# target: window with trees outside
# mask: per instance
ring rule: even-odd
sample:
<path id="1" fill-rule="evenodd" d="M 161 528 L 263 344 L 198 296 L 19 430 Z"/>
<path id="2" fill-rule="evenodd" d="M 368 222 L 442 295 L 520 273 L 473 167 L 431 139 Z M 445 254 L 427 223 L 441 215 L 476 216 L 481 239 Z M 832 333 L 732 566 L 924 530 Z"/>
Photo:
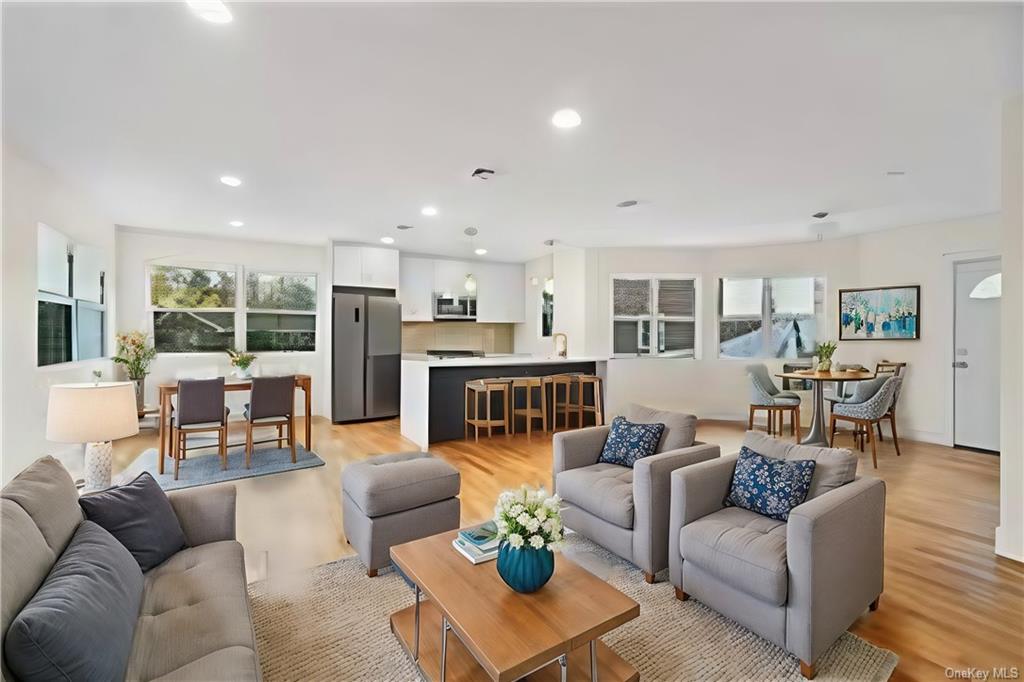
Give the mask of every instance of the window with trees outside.
<path id="1" fill-rule="evenodd" d="M 719 280 L 719 305 L 718 316 L 719 338 L 719 358 L 796 358 L 811 357 L 826 328 L 824 314 L 825 280 L 818 276 L 765 278 L 723 278 Z"/>
<path id="2" fill-rule="evenodd" d="M 695 276 L 681 275 L 612 275 L 612 355 L 617 357 L 650 356 L 696 358 L 699 354 L 699 280 Z"/>
<path id="3" fill-rule="evenodd" d="M 308 274 L 285 274 L 265 272 L 248 272 L 246 282 L 246 350 L 251 352 L 260 351 L 315 351 L 316 311 L 316 276 Z"/>
<path id="4" fill-rule="evenodd" d="M 244 287 L 238 287 L 244 269 L 234 266 L 214 266 L 198 267 L 154 265 L 149 268 L 149 303 L 152 314 L 154 346 L 159 353 L 221 352 L 231 348 L 250 351 L 315 351 L 316 313 L 316 275 L 254 271 L 245 273 Z"/>

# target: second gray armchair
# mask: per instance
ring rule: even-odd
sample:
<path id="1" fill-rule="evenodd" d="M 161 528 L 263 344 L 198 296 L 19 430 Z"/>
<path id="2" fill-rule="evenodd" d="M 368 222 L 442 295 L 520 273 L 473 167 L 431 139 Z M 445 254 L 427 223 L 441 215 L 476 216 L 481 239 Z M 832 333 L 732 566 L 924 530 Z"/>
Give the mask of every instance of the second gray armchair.
<path id="1" fill-rule="evenodd" d="M 786 522 L 723 503 L 730 490 L 737 454 L 679 469 L 672 474 L 670 545 L 670 578 L 679 599 L 696 599 L 797 656 L 803 676 L 814 678 L 816 661 L 864 611 L 876 609 L 883 586 L 885 484 L 881 479 L 856 477 L 857 458 L 849 450 L 792 445 L 749 431 L 743 444 L 767 458 L 817 461 L 806 500 L 791 510 Z"/>
<path id="2" fill-rule="evenodd" d="M 656 573 L 668 567 L 668 542 L 670 487 L 670 475 L 678 468 L 719 457 L 720 447 L 695 441 L 696 416 L 658 411 L 636 405 L 627 407 L 626 419 L 635 423 L 664 423 L 665 428 L 656 454 L 637 460 L 632 468 L 598 461 L 611 427 L 602 426 L 556 433 L 553 442 L 554 459 L 553 470 L 554 488 L 563 501 L 563 522 L 569 528 L 587 537 L 640 568 L 648 583 L 653 582 Z"/>

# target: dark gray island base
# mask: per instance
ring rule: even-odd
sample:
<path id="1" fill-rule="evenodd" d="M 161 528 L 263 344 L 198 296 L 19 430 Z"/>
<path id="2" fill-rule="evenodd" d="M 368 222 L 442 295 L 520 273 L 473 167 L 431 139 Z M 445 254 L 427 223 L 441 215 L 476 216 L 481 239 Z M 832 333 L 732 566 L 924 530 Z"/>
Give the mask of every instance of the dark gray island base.
<path id="1" fill-rule="evenodd" d="M 551 375 L 571 373 L 596 374 L 596 364 L 593 360 L 555 364 L 504 364 L 492 366 L 457 366 L 453 367 L 433 366 L 429 368 L 429 439 L 430 443 L 447 440 L 464 438 L 465 396 L 465 382 L 488 378 L 508 378 Z M 493 396 L 492 413 L 496 419 L 502 414 L 503 407 L 499 396 Z M 517 392 L 517 407 L 525 407 L 525 388 Z M 552 395 L 548 387 L 549 428 L 551 428 Z M 525 422 L 521 417 L 516 425 L 517 433 L 525 430 Z M 532 400 L 535 407 L 540 405 L 539 391 L 535 390 Z M 593 424 L 593 414 L 585 416 L 587 426 Z M 482 398 L 480 404 L 481 415 L 484 410 L 484 403 Z M 570 423 L 575 426 L 575 416 L 570 416 Z M 541 426 L 538 421 L 533 428 L 539 431 Z M 593 397 L 586 394 L 589 405 Z"/>

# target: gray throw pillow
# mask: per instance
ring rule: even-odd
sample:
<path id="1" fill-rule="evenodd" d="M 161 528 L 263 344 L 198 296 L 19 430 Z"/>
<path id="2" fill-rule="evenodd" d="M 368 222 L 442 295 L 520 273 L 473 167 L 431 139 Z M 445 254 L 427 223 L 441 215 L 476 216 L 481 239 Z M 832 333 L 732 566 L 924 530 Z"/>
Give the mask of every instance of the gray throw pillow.
<path id="1" fill-rule="evenodd" d="M 143 577 L 138 565 L 126 549 L 111 535 L 95 523 L 84 521 L 79 526 L 68 545 L 37 592 L 12 621 L 4 640 L 4 656 L 8 667 L 18 679 L 48 681 L 123 680 L 125 675 L 143 591 Z"/>
<path id="2" fill-rule="evenodd" d="M 81 497 L 79 501 L 87 518 L 103 527 L 125 546 L 136 560 L 142 571 L 146 571 L 162 563 L 187 545 L 183 530 L 166 494 L 148 472 L 143 472 L 130 483 Z"/>
<path id="3" fill-rule="evenodd" d="M 659 423 L 664 425 L 664 430 L 656 450 L 659 453 L 692 446 L 695 442 L 697 417 L 690 414 L 659 410 L 636 404 L 631 404 L 627 406 L 625 418 L 632 423 L 652 424 Z"/>

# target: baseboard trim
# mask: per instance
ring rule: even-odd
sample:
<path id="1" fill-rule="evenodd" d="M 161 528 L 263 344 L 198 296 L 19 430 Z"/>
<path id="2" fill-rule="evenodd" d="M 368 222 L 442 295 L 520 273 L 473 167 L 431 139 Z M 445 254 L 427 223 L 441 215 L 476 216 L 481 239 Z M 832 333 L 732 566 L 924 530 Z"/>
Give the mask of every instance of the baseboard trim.
<path id="1" fill-rule="evenodd" d="M 995 531 L 995 553 L 999 556 L 1019 562 L 1024 564 L 1024 547 L 1021 546 L 1019 537 L 1018 542 L 1016 547 L 1012 547 L 1008 537 L 1007 538 L 1002 526 L 998 526 Z"/>
<path id="2" fill-rule="evenodd" d="M 901 426 L 899 430 L 899 436 L 901 440 L 924 442 L 952 447 L 952 445 L 944 434 L 926 431 L 907 429 Z M 699 420 L 737 422 L 746 425 L 748 421 L 748 415 L 739 415 L 735 414 L 716 414 L 701 416 Z M 763 424 L 765 420 L 762 413 L 754 424 Z M 802 428 L 806 431 L 809 427 L 809 417 L 807 422 L 802 422 Z M 883 425 L 884 433 L 888 433 L 888 428 Z M 828 421 L 826 417 L 826 427 Z"/>

